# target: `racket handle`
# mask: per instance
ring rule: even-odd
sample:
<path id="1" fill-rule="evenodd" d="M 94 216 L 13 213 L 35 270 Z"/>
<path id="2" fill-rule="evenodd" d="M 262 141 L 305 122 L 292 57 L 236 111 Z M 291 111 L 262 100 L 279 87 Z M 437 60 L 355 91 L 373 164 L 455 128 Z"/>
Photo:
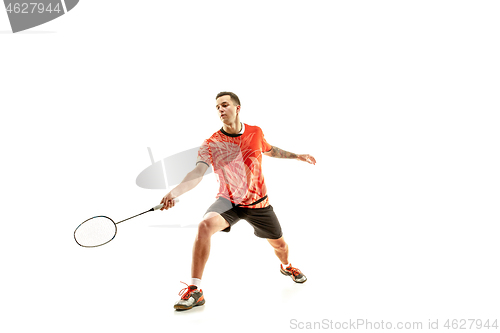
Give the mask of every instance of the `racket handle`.
<path id="1" fill-rule="evenodd" d="M 160 204 L 156 206 L 152 209 L 155 211 L 162 208 L 164 205 L 162 204 Z M 180 199 L 176 198 L 174 199 L 175 203 L 177 203 L 180 201 L 178 200 Z"/>

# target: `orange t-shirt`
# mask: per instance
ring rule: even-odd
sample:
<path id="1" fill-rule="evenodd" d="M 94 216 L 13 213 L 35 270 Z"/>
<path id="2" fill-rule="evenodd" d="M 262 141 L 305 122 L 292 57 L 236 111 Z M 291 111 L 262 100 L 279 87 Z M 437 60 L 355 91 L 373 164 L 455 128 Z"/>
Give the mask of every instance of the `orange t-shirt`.
<path id="1" fill-rule="evenodd" d="M 222 129 L 213 134 L 210 138 L 204 141 L 198 152 L 197 163 L 204 163 L 208 165 L 212 165 L 219 184 L 219 191 L 216 197 L 223 197 L 235 204 L 246 206 L 255 202 L 267 195 L 267 189 L 265 184 L 261 166 L 262 160 L 262 153 L 272 150 L 272 146 L 268 144 L 264 137 L 262 130 L 257 126 L 253 126 L 242 124 L 242 131 L 238 134 L 228 134 Z M 255 205 L 250 206 L 247 208 L 260 208 L 269 206 L 269 199 L 268 198 Z"/>

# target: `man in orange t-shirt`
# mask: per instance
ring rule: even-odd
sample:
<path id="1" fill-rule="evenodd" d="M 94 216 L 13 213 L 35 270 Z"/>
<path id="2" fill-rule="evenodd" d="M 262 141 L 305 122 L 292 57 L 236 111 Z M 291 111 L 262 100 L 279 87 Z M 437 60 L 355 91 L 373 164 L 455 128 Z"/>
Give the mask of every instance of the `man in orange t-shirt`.
<path id="1" fill-rule="evenodd" d="M 216 96 L 218 114 L 224 126 L 208 139 L 204 141 L 199 150 L 196 166 L 184 179 L 180 184 L 163 197 L 161 202 L 164 206 L 162 210 L 172 208 L 175 204 L 174 199 L 197 186 L 211 164 L 219 183 L 219 190 L 214 203 L 210 206 L 199 225 L 193 249 L 191 284 L 181 291 L 182 298 L 174 304 L 174 309 L 185 310 L 204 304 L 205 300 L 201 288 L 201 280 L 205 265 L 209 257 L 211 236 L 219 231 L 229 232 L 232 226 L 242 219 L 246 220 L 253 228 L 256 236 L 268 240 L 282 264 L 280 268 L 281 273 L 291 277 L 296 283 L 303 283 L 307 280 L 304 274 L 288 262 L 288 246 L 283 238 L 280 224 L 270 204 L 261 168 L 262 154 L 273 157 L 295 159 L 313 164 L 317 163 L 313 156 L 305 154 L 299 155 L 284 151 L 267 143 L 262 131 L 259 127 L 241 123 L 239 117 L 241 106 L 238 96 L 231 92 L 221 92 Z"/>

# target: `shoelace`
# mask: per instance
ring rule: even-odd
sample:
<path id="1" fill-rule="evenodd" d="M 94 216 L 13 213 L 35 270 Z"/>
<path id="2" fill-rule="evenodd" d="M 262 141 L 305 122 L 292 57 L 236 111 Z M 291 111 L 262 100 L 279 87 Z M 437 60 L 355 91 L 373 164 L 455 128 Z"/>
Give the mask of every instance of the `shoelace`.
<path id="1" fill-rule="evenodd" d="M 187 287 L 182 289 L 179 293 L 178 295 L 182 297 L 180 298 L 184 300 L 190 299 L 189 298 L 192 292 L 196 290 L 196 289 L 191 290 L 190 286 L 186 283 L 181 281 L 179 281 L 187 286 Z"/>
<path id="2" fill-rule="evenodd" d="M 288 270 L 295 276 L 297 276 L 302 273 L 301 272 L 298 268 L 291 267 Z"/>

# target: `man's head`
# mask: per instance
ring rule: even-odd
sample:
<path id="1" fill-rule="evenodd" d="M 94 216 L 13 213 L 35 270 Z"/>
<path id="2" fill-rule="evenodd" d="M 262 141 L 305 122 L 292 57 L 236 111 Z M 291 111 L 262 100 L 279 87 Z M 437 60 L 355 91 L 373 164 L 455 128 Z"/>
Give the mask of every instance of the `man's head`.
<path id="1" fill-rule="evenodd" d="M 228 97 L 229 95 L 232 101 L 235 106 L 240 105 L 240 101 L 238 97 L 235 93 L 231 92 L 221 92 L 217 94 L 216 99 L 216 101 L 219 97 L 227 95 Z"/>
<path id="2" fill-rule="evenodd" d="M 241 108 L 239 99 L 237 95 L 231 92 L 220 92 L 216 97 L 216 106 L 220 118 L 224 123 L 229 125 L 239 121 L 239 113 Z"/>

